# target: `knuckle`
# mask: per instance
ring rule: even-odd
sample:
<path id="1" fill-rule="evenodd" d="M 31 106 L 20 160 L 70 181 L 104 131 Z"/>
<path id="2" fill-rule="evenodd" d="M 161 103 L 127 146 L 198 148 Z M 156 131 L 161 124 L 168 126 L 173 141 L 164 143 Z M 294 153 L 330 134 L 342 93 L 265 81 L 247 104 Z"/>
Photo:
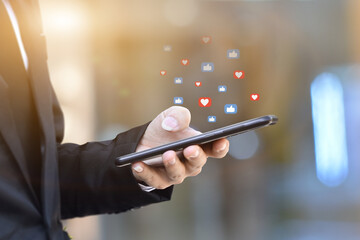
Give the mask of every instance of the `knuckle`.
<path id="1" fill-rule="evenodd" d="M 158 189 L 162 190 L 168 187 L 167 185 L 160 183 L 156 185 L 155 188 Z"/>
<path id="2" fill-rule="evenodd" d="M 150 184 L 154 182 L 154 176 L 152 175 L 148 175 L 150 176 L 144 176 L 144 181 Z"/>
<path id="3" fill-rule="evenodd" d="M 172 181 L 177 181 L 182 178 L 183 178 L 183 174 L 174 174 L 176 175 L 171 175 L 170 178 Z"/>
<path id="4" fill-rule="evenodd" d="M 180 184 L 184 182 L 185 178 L 181 178 L 174 183 L 176 184 Z"/>
<path id="5" fill-rule="evenodd" d="M 228 151 L 226 148 L 225 150 L 218 152 L 216 157 L 218 158 L 222 158 L 225 157 Z"/>
<path id="6" fill-rule="evenodd" d="M 194 165 L 188 168 L 188 172 L 191 174 L 195 172 L 201 171 L 201 170 L 204 165 L 203 164 L 201 165 Z"/>
<path id="7" fill-rule="evenodd" d="M 202 157 L 196 161 L 191 162 L 191 164 L 194 169 L 196 168 L 200 168 L 204 166 L 206 164 L 207 160 L 207 156 L 204 156 Z"/>
<path id="8" fill-rule="evenodd" d="M 190 176 L 196 176 L 201 173 L 202 169 L 201 166 L 200 168 L 196 169 L 191 173 L 190 172 Z"/>

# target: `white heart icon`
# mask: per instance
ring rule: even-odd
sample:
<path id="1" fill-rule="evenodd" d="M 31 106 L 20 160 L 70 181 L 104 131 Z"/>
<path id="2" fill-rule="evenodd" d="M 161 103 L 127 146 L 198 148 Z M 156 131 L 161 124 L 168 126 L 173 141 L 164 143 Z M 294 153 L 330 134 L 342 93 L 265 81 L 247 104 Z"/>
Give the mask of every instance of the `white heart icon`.
<path id="1" fill-rule="evenodd" d="M 255 100 L 259 97 L 258 96 L 257 94 L 254 94 L 250 96 L 253 98 L 251 99 Z"/>
<path id="2" fill-rule="evenodd" d="M 236 77 L 239 78 L 241 77 L 243 73 L 241 72 L 235 72 Z"/>
<path id="3" fill-rule="evenodd" d="M 201 99 L 200 101 L 203 106 L 205 106 L 209 103 L 209 99 Z"/>
<path id="4" fill-rule="evenodd" d="M 196 82 L 196 86 L 200 86 L 200 82 Z"/>
<path id="5" fill-rule="evenodd" d="M 210 39 L 209 37 L 203 37 L 203 41 L 204 43 L 208 43 Z"/>
<path id="6" fill-rule="evenodd" d="M 165 71 L 161 71 L 161 75 L 164 75 L 165 73 Z"/>
<path id="7" fill-rule="evenodd" d="M 188 60 L 182 60 L 182 62 L 185 66 L 188 62 Z"/>

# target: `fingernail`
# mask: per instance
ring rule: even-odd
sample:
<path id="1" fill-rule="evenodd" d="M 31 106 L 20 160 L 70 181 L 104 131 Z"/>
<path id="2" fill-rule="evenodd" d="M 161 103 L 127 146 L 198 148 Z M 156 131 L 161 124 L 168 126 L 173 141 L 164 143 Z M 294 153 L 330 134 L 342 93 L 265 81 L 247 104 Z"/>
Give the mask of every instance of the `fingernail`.
<path id="1" fill-rule="evenodd" d="M 143 171 L 143 167 L 139 164 L 135 164 L 133 167 L 133 168 L 136 172 L 141 173 Z"/>
<path id="2" fill-rule="evenodd" d="M 197 158 L 199 155 L 199 150 L 195 150 L 197 151 L 189 157 L 191 158 Z"/>
<path id="3" fill-rule="evenodd" d="M 174 165 L 176 161 L 176 159 L 174 158 L 170 160 L 169 163 L 170 165 Z"/>
<path id="4" fill-rule="evenodd" d="M 178 121 L 174 118 L 170 116 L 169 116 L 165 118 L 162 123 L 162 127 L 164 130 L 171 131 L 178 127 Z"/>
<path id="5" fill-rule="evenodd" d="M 219 152 L 221 152 L 225 150 L 227 146 L 225 143 L 218 151 Z"/>

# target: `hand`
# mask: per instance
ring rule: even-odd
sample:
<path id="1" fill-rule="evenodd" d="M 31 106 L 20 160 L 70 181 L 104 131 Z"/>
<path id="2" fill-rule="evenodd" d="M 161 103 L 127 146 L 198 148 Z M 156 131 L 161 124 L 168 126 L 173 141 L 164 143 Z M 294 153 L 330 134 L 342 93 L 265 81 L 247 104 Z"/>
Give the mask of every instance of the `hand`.
<path id="1" fill-rule="evenodd" d="M 168 151 L 164 153 L 160 159 L 162 166 L 152 166 L 148 165 L 143 162 L 137 162 L 132 165 L 133 173 L 136 179 L 144 182 L 148 185 L 158 189 L 163 189 L 169 187 L 170 185 L 182 183 L 186 177 L 199 175 L 208 157 L 221 158 L 227 154 L 229 147 L 229 142 L 225 139 L 220 139 L 212 143 L 209 143 L 201 147 L 197 145 L 190 146 L 184 149 L 183 153 L 185 160 L 181 161 L 174 151 Z M 191 117 L 189 110 L 183 107 L 175 106 L 167 109 L 157 116 L 149 125 L 136 150 L 140 151 L 168 143 L 200 134 L 200 132 L 189 127 Z"/>

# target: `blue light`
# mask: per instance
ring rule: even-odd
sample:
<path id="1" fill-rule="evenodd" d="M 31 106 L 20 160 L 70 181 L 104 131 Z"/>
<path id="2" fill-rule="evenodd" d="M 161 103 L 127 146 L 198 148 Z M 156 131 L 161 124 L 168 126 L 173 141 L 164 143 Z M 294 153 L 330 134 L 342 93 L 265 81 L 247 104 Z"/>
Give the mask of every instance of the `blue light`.
<path id="1" fill-rule="evenodd" d="M 348 173 L 348 162 L 346 138 L 343 92 L 341 83 L 338 77 L 330 73 L 323 73 L 316 77 L 311 86 L 312 114 L 314 130 L 315 151 L 317 178 L 324 184 L 332 187 L 340 185 L 346 178 Z"/>

